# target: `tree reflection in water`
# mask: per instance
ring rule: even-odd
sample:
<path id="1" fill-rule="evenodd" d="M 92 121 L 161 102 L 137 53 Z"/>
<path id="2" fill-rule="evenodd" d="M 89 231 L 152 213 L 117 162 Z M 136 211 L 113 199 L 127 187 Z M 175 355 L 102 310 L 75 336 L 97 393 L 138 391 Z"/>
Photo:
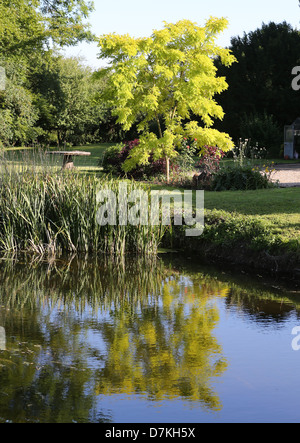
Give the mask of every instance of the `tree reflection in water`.
<path id="1" fill-rule="evenodd" d="M 58 422 L 80 421 L 84 422 L 109 421 L 113 419 L 112 411 L 100 411 L 96 400 L 104 396 L 112 396 L 119 393 L 134 396 L 142 396 L 150 401 L 181 398 L 216 412 L 222 408 L 217 393 L 210 387 L 215 378 L 223 374 L 227 366 L 221 347 L 213 335 L 214 329 L 218 322 L 218 309 L 211 299 L 228 295 L 228 286 L 224 283 L 195 276 L 185 276 L 166 266 L 159 260 L 149 261 L 86 261 L 74 259 L 70 261 L 57 260 L 51 263 L 3 262 L 0 271 L 0 324 L 6 329 L 6 350 L 0 351 L 0 421 L 23 422 L 27 421 Z"/>

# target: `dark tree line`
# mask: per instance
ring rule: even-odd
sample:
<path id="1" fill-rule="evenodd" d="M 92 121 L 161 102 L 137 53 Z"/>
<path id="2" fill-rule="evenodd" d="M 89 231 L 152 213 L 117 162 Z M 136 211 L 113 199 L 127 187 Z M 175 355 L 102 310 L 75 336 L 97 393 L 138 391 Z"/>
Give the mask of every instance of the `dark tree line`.
<path id="1" fill-rule="evenodd" d="M 240 138 L 251 138 L 253 142 L 265 145 L 271 155 L 279 155 L 283 139 L 283 131 L 284 125 L 291 124 L 300 115 L 299 100 L 299 94 L 291 88 L 293 67 L 300 65 L 300 34 L 285 22 L 278 24 L 272 22 L 268 24 L 263 24 L 261 28 L 240 37 L 232 38 L 230 48 L 238 62 L 228 69 L 217 62 L 219 74 L 226 76 L 230 88 L 221 95 L 219 101 L 225 112 L 225 117 L 220 126 L 232 136 L 235 141 Z"/>

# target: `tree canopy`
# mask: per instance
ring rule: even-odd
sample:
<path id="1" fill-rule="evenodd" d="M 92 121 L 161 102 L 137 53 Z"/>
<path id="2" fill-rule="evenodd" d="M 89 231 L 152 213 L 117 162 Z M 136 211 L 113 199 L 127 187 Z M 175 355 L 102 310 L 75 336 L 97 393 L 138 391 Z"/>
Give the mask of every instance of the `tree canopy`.
<path id="1" fill-rule="evenodd" d="M 85 0 L 0 0 L 0 64 L 1 72 L 0 105 L 0 143 L 7 145 L 22 144 L 34 141 L 38 136 L 42 140 L 46 140 L 51 132 L 55 131 L 60 142 L 68 137 L 81 136 L 88 124 L 91 132 L 95 131 L 96 121 L 101 114 L 101 106 L 93 101 L 94 91 L 91 87 L 92 72 L 83 66 L 79 60 L 63 58 L 58 49 L 84 41 L 94 40 L 87 19 L 93 8 L 93 2 Z M 5 72 L 5 88 L 1 86 L 3 82 Z M 98 88 L 99 83 L 94 88 Z"/>
<path id="2" fill-rule="evenodd" d="M 33 79 L 33 88 L 36 97 L 35 101 L 39 111 L 39 118 L 38 125 L 45 131 L 52 131 L 56 133 L 57 139 L 59 145 L 68 139 L 74 139 L 80 142 L 80 134 L 85 133 L 87 127 L 89 127 L 89 133 L 93 131 L 92 126 L 96 127 L 101 121 L 105 111 L 104 106 L 101 102 L 99 103 L 95 100 L 97 90 L 101 88 L 101 83 L 98 81 L 92 81 L 92 70 L 81 64 L 77 58 L 65 58 L 61 56 L 53 57 L 52 63 L 45 64 L 40 72 L 36 73 Z"/>
<path id="3" fill-rule="evenodd" d="M 299 115 L 299 97 L 291 87 L 292 78 L 291 74 L 293 67 L 300 65 L 300 36 L 298 31 L 285 22 L 278 24 L 271 22 L 267 24 L 263 24 L 261 28 L 240 37 L 235 37 L 231 39 L 230 49 L 238 62 L 229 69 L 222 64 L 222 60 L 218 60 L 216 64 L 218 68 L 219 75 L 226 76 L 229 89 L 220 95 L 220 103 L 226 110 L 226 115 L 223 122 L 218 125 L 219 129 L 228 131 L 235 140 L 242 136 L 248 139 L 252 135 L 244 132 L 249 128 L 256 129 L 256 136 L 264 138 L 264 133 L 274 135 L 277 141 L 269 137 L 257 141 L 262 143 L 277 144 L 277 149 L 279 154 L 279 145 L 283 142 L 282 137 L 284 125 L 292 123 Z M 255 131 L 251 131 L 254 137 Z"/>
<path id="4" fill-rule="evenodd" d="M 217 103 L 214 97 L 226 89 L 227 85 L 225 77 L 217 77 L 214 59 L 217 55 L 228 68 L 235 60 L 228 49 L 217 46 L 215 42 L 216 38 L 227 26 L 227 19 L 211 17 L 202 28 L 191 21 L 183 20 L 173 24 L 164 22 L 164 29 L 155 30 L 149 38 L 134 38 L 127 35 L 110 34 L 102 36 L 99 43 L 101 50 L 99 57 L 110 60 L 110 66 L 100 72 L 108 76 L 107 88 L 104 97 L 112 106 L 113 114 L 118 116 L 118 122 L 128 131 L 137 120 L 140 142 L 131 152 L 130 158 L 124 163 L 124 169 L 129 171 L 138 164 L 147 164 L 151 153 L 154 159 L 166 157 L 168 165 L 168 159 L 176 156 L 176 148 L 185 137 L 196 139 L 199 149 L 207 145 L 216 145 L 224 151 L 231 150 L 233 144 L 228 134 L 222 133 L 212 128 L 215 119 L 222 119 L 224 115 L 222 108 Z M 153 121 L 157 122 L 158 134 L 150 131 L 149 126 Z M 192 117 L 199 117 L 200 122 Z"/>
<path id="5" fill-rule="evenodd" d="M 80 41 L 94 39 L 86 21 L 89 14 L 93 9 L 93 4 L 84 0 L 73 0 L 69 1 L 61 0 L 2 0 L 0 4 L 0 54 L 1 58 L 12 56 L 28 55 L 34 51 L 40 51 L 54 44 L 60 46 L 73 45 Z"/>

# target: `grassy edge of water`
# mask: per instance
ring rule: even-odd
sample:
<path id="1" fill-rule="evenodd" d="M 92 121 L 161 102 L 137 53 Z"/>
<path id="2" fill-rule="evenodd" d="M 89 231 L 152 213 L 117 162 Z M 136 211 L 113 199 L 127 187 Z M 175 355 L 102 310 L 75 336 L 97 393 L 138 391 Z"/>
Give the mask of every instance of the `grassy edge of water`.
<path id="1" fill-rule="evenodd" d="M 205 224 L 203 234 L 198 237 L 186 237 L 185 228 L 180 226 L 174 226 L 163 238 L 163 247 L 191 254 L 200 259 L 214 263 L 239 266 L 254 271 L 268 272 L 280 275 L 289 276 L 296 279 L 300 279 L 300 243 L 298 239 L 288 239 L 275 232 L 270 221 L 247 215 L 243 215 L 236 212 L 229 212 L 222 210 L 214 210 L 206 209 L 205 214 Z"/>
<path id="2" fill-rule="evenodd" d="M 300 237 L 294 238 L 292 232 L 290 237 L 279 232 L 284 230 L 283 214 L 277 225 L 277 233 L 271 220 L 278 201 L 278 193 L 283 190 L 271 190 L 274 201 L 268 217 L 257 217 L 257 213 L 243 213 L 246 205 L 252 205 L 257 209 L 257 196 L 262 195 L 259 190 L 253 193 L 249 203 L 249 193 L 214 193 L 210 195 L 205 217 L 205 228 L 202 236 L 189 238 L 185 236 L 184 228 L 175 226 L 166 231 L 160 244 L 164 248 L 176 249 L 190 252 L 210 260 L 238 264 L 261 270 L 263 269 L 278 273 L 300 274 Z M 84 226 L 85 230 L 80 226 L 80 221 L 86 222 L 82 215 L 91 202 L 91 197 L 87 198 L 87 192 L 82 192 L 88 181 L 95 182 L 97 177 L 84 177 L 84 174 L 77 176 L 84 186 L 78 187 L 74 175 L 63 175 L 59 172 L 49 174 L 49 165 L 42 164 L 42 172 L 23 161 L 23 169 L 15 172 L 3 165 L 4 173 L 2 183 L 7 191 L 6 200 L 1 202 L 2 217 L 10 214 L 10 223 L 4 224 L 6 239 L 2 236 L 1 243 L 6 240 L 6 251 L 15 247 L 15 233 L 25 249 L 41 254 L 45 252 L 45 238 L 55 250 L 58 238 L 74 252 L 78 252 L 75 247 L 80 243 L 84 252 L 90 251 L 89 238 L 93 231 L 101 234 L 93 222 L 93 229 L 90 233 L 88 226 Z M 130 235 L 122 231 L 118 233 L 120 240 L 119 252 L 124 254 L 125 237 L 129 242 L 136 241 L 139 250 L 156 252 L 163 230 L 142 232 L 138 238 L 131 228 Z M 45 206 L 54 208 L 57 203 L 64 203 L 59 209 L 59 220 L 63 224 L 58 227 L 52 216 L 45 222 L 40 216 L 40 204 L 37 193 L 44 192 Z M 116 240 L 115 232 L 103 229 L 101 235 L 108 235 L 108 242 L 101 246 L 101 250 L 111 250 Z M 69 201 L 65 198 L 67 194 L 62 190 L 66 182 L 66 177 L 70 179 L 73 189 L 69 194 Z M 296 201 L 290 196 L 285 200 L 283 212 L 299 201 L 299 194 Z M 76 242 L 71 239 L 71 226 L 76 217 Z M 117 186 L 118 181 L 101 177 L 103 181 Z M 270 192 L 261 199 L 265 204 L 270 203 Z M 145 189 L 143 185 L 135 183 L 131 185 L 141 189 Z M 13 195 L 14 187 L 19 186 L 18 191 Z M 11 211 L 18 202 L 15 214 Z M 39 232 L 41 228 L 45 231 L 44 236 Z M 50 220 L 52 230 L 48 230 Z M 75 201 L 76 194 L 81 197 Z M 29 214 L 25 217 L 24 209 Z M 93 250 L 98 248 L 93 243 Z M 64 185 L 58 186 L 59 181 Z M 153 246 L 149 246 L 149 239 Z M 25 187 L 28 193 L 26 197 Z"/>

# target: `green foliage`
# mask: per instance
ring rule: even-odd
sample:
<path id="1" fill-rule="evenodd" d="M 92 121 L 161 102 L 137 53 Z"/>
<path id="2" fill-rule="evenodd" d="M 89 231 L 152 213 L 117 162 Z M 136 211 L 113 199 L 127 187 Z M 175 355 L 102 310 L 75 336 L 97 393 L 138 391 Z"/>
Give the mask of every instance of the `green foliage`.
<path id="1" fill-rule="evenodd" d="M 195 156 L 197 152 L 197 140 L 195 140 L 191 143 L 185 138 L 184 137 L 181 147 L 178 149 L 179 153 L 177 157 L 176 158 L 176 163 L 181 171 L 183 172 L 187 172 L 191 171 L 195 169 Z"/>
<path id="2" fill-rule="evenodd" d="M 92 73 L 90 69 L 82 65 L 79 59 L 73 58 L 53 57 L 50 62 L 44 65 L 42 70 L 36 73 L 32 79 L 36 96 L 36 105 L 39 110 L 40 117 L 39 124 L 45 131 L 56 131 L 59 146 L 63 142 L 71 142 L 72 140 L 83 143 L 87 141 L 85 137 L 86 132 L 92 135 L 97 129 L 97 126 L 103 117 L 105 112 L 103 104 L 96 101 L 95 97 L 101 85 L 100 81 L 92 80 Z"/>
<path id="3" fill-rule="evenodd" d="M 10 110 L 6 109 L 2 110 L 0 110 L 0 140 L 1 146 L 6 146 L 10 144 L 12 139 L 13 139 L 13 119 Z"/>
<path id="4" fill-rule="evenodd" d="M 103 166 L 105 172 L 112 173 L 119 176 L 124 176 L 123 164 L 129 158 L 132 151 L 140 142 L 139 139 L 137 139 L 130 141 L 122 143 L 124 144 L 119 144 L 108 149 L 107 153 L 105 153 L 103 157 L 99 162 L 99 166 Z M 154 160 L 151 154 L 148 164 L 144 166 L 138 166 L 126 174 L 130 177 L 136 179 L 146 179 L 151 178 L 159 174 L 163 174 L 166 168 L 165 159 Z M 180 169 L 175 164 L 171 164 L 172 171 L 175 169 Z"/>
<path id="5" fill-rule="evenodd" d="M 99 208 L 97 201 L 97 195 L 100 189 L 110 189 L 118 196 L 119 181 L 69 173 L 57 173 L 51 170 L 47 164 L 37 167 L 21 160 L 22 166 L 20 172 L 2 157 L 0 173 L 0 250 L 14 252 L 33 252 L 40 255 L 66 253 L 117 254 L 121 255 L 130 253 L 149 254 L 156 254 L 165 228 L 164 226 L 136 225 L 129 224 L 125 226 L 115 225 L 100 225 L 97 220 L 97 212 Z M 128 192 L 145 188 L 133 182 L 128 182 Z"/>
<path id="6" fill-rule="evenodd" d="M 255 250 L 266 249 L 270 251 L 283 246 L 283 244 L 279 236 L 272 234 L 268 228 L 268 224 L 263 221 L 256 218 L 235 213 L 229 213 L 221 211 L 207 211 L 205 218 L 205 231 L 204 236 L 206 240 L 209 240 L 216 244 L 229 247 L 242 243 Z"/>
<path id="7" fill-rule="evenodd" d="M 255 166 L 258 160 L 265 159 L 267 155 L 267 151 L 265 147 L 260 147 L 258 143 L 253 146 L 252 140 L 247 138 L 244 141 L 241 137 L 238 143 L 233 150 L 233 154 L 234 162 L 240 166 Z"/>
<path id="8" fill-rule="evenodd" d="M 100 58 L 109 59 L 111 66 L 99 74 L 109 73 L 107 87 L 104 97 L 112 107 L 112 114 L 118 116 L 118 122 L 128 131 L 137 120 L 140 142 L 132 151 L 130 158 L 124 163 L 124 170 L 129 171 L 139 164 L 147 165 L 151 152 L 155 160 L 165 157 L 170 158 L 176 157 L 176 147 L 180 146 L 184 137 L 198 140 L 196 145 L 200 148 L 206 144 L 217 145 L 226 152 L 233 147 L 230 137 L 211 128 L 215 119 L 222 119 L 224 115 L 222 108 L 216 103 L 214 96 L 228 88 L 224 77 L 217 77 L 213 57 L 219 55 L 225 65 L 230 66 L 235 60 L 228 50 L 217 46 L 215 41 L 219 33 L 227 27 L 226 19 L 209 18 L 204 27 L 200 27 L 186 19 L 174 24 L 165 23 L 164 29 L 154 31 L 150 38 L 134 38 L 127 35 L 106 34 L 100 38 Z M 158 124 L 158 135 L 148 129 L 153 120 Z M 198 116 L 202 122 L 191 121 L 192 115 Z"/>
<path id="9" fill-rule="evenodd" d="M 62 46 L 75 44 L 79 41 L 87 40 L 92 41 L 94 38 L 89 30 L 89 26 L 85 21 L 89 14 L 93 9 L 93 4 L 84 0 L 73 0 L 69 1 L 61 0 L 2 0 L 0 4 L 0 54 L 6 58 L 13 56 L 23 57 L 28 55 L 36 57 L 43 53 L 46 47 L 52 44 Z"/>
<path id="10" fill-rule="evenodd" d="M 37 10 L 39 2 L 38 0 L 31 2 L 27 0 L 2 0 L 0 4 L 0 52 L 1 56 L 6 58 L 11 57 L 22 57 L 26 54 L 33 53 L 34 51 L 41 52 L 43 48 L 43 44 L 47 38 L 42 21 L 42 16 Z"/>
<path id="11" fill-rule="evenodd" d="M 204 151 L 200 160 L 195 167 L 199 169 L 199 173 L 197 173 L 193 176 L 192 183 L 193 188 L 200 189 L 211 189 L 211 183 L 213 179 L 214 175 L 220 168 L 220 160 L 225 156 L 224 152 L 213 146 L 206 146 Z"/>
<path id="12" fill-rule="evenodd" d="M 33 103 L 34 98 L 32 93 L 26 88 L 25 82 L 22 78 L 22 75 L 18 76 L 18 72 L 11 74 L 11 70 L 16 65 L 11 63 L 8 67 L 8 75 L 6 82 L 6 88 L 0 95 L 0 138 L 4 145 L 8 145 L 17 143 L 22 144 L 34 140 L 41 131 L 35 126 L 38 119 L 38 112 Z"/>
<path id="13" fill-rule="evenodd" d="M 281 232 L 276 231 L 270 220 L 266 217 L 260 218 L 254 215 L 248 215 L 238 212 L 212 209 L 205 209 L 205 224 L 203 234 L 196 239 L 189 239 L 184 237 L 184 228 L 181 226 L 174 226 L 170 237 L 164 236 L 163 246 L 168 248 L 172 244 L 178 249 L 192 253 L 201 254 L 202 258 L 207 252 L 216 258 L 224 257 L 230 261 L 237 262 L 241 259 L 252 266 L 251 261 L 264 258 L 266 260 L 268 254 L 282 257 L 283 264 L 289 264 L 293 270 L 300 257 L 299 239 L 294 238 L 289 240 L 284 239 Z M 272 269 L 276 263 L 272 260 L 267 265 L 268 270 Z M 261 263 L 262 269 L 266 263 Z M 253 266 L 259 268 L 258 263 Z"/>
<path id="14" fill-rule="evenodd" d="M 215 174 L 211 185 L 211 189 L 215 191 L 236 190 L 249 190 L 264 189 L 269 187 L 273 187 L 274 185 L 269 179 L 268 174 L 262 173 L 257 169 L 250 166 L 232 165 L 221 169 Z"/>
<path id="15" fill-rule="evenodd" d="M 0 0 L 0 66 L 5 69 L 7 78 L 5 91 L 0 91 L 0 138 L 4 144 L 16 144 L 31 143 L 36 137 L 44 135 L 44 131 L 51 130 L 57 123 L 65 132 L 66 127 L 74 133 L 74 128 L 80 132 L 87 131 L 82 126 L 83 112 L 91 115 L 89 124 L 93 124 L 99 115 L 98 111 L 99 105 L 94 102 L 88 109 L 82 97 L 84 88 L 87 82 L 81 81 L 75 61 L 69 71 L 64 70 L 64 78 L 60 77 L 57 83 L 54 78 L 50 79 L 49 70 L 54 77 L 63 64 L 56 55 L 58 47 L 75 44 L 79 41 L 95 39 L 89 31 L 89 26 L 86 21 L 89 14 L 93 9 L 93 5 L 90 1 L 82 0 Z M 62 89 L 59 99 L 56 87 Z M 65 65 L 71 66 L 71 62 L 66 61 Z M 76 86 L 74 78 L 78 76 Z M 89 127 L 90 133 L 95 129 Z"/>
<path id="16" fill-rule="evenodd" d="M 241 118 L 240 125 L 240 134 L 242 138 L 249 138 L 254 145 L 257 143 L 265 147 L 269 157 L 274 158 L 278 158 L 281 144 L 283 140 L 282 129 L 279 125 L 274 119 L 274 115 L 268 115 L 264 112 L 262 115 L 255 113 L 257 114 L 246 114 Z"/>
<path id="17" fill-rule="evenodd" d="M 219 98 L 219 103 L 227 111 L 223 121 L 218 124 L 219 129 L 229 132 L 233 139 L 237 140 L 241 137 L 251 137 L 253 141 L 261 143 L 273 154 L 279 154 L 280 145 L 283 141 L 283 126 L 292 123 L 299 115 L 299 104 L 298 96 L 291 87 L 291 73 L 294 66 L 300 65 L 300 36 L 298 31 L 285 22 L 278 24 L 271 22 L 267 24 L 263 24 L 262 27 L 240 37 L 235 37 L 231 39 L 230 49 L 238 62 L 229 69 L 216 59 L 219 76 L 225 76 L 229 85 L 228 90 L 222 93 Z"/>
<path id="18" fill-rule="evenodd" d="M 118 160 L 121 153 L 124 147 L 124 145 L 125 144 L 121 143 L 107 148 L 103 155 L 101 159 L 99 159 L 99 166 L 102 166 L 105 172 L 114 174 L 119 173 L 119 168 L 120 166 Z"/>
<path id="19" fill-rule="evenodd" d="M 229 216 L 233 224 L 234 218 L 241 223 L 247 223 L 256 220 L 260 221 L 261 231 L 260 239 L 263 236 L 267 240 L 265 246 L 270 255 L 274 245 L 274 255 L 282 254 L 294 251 L 298 252 L 298 261 L 300 257 L 299 209 L 300 205 L 300 188 L 276 188 L 278 187 L 252 191 L 223 191 L 221 197 L 218 192 L 205 192 L 205 204 L 206 212 L 218 212 L 215 218 L 218 219 L 220 224 Z M 244 242 L 245 248 L 255 244 L 257 236 Z M 218 226 L 216 223 L 215 235 L 216 241 L 218 237 Z M 293 269 L 296 267 L 294 262 L 290 263 Z M 277 249 L 276 245 L 280 245 L 281 243 L 282 247 Z M 243 234 L 242 228 L 239 235 Z"/>
<path id="20" fill-rule="evenodd" d="M 90 14 L 94 9 L 94 5 L 93 1 L 87 0 L 40 0 L 40 4 L 45 26 L 53 42 L 62 46 L 70 46 L 82 41 L 94 41 L 95 37 L 90 30 L 90 26 L 86 21 Z"/>

